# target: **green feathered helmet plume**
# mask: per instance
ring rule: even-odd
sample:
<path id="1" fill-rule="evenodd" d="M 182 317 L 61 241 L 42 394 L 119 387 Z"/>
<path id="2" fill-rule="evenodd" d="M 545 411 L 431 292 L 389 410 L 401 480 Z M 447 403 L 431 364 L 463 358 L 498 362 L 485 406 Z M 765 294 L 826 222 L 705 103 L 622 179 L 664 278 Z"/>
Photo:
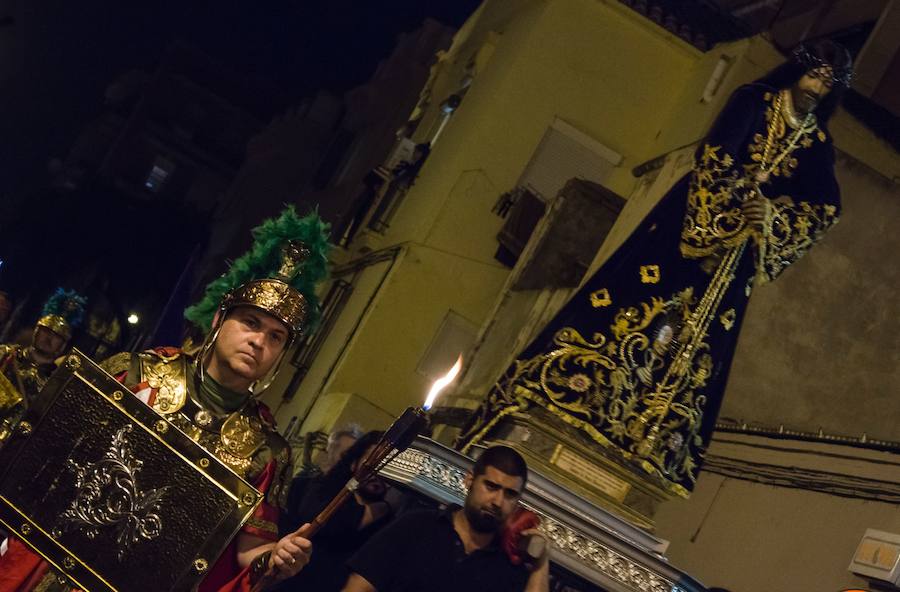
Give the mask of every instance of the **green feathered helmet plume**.
<path id="1" fill-rule="evenodd" d="M 236 306 L 250 306 L 258 308 L 281 320 L 290 330 L 292 339 L 311 330 L 319 320 L 320 313 L 316 285 L 327 276 L 327 257 L 330 246 L 328 242 L 329 227 L 315 211 L 302 218 L 298 216 L 293 206 L 288 206 L 277 218 L 269 219 L 252 230 L 254 242 L 250 250 L 232 263 L 228 271 L 207 286 L 204 299 L 185 310 L 185 318 L 207 331 L 213 330 L 213 321 L 217 312 L 225 313 Z"/>

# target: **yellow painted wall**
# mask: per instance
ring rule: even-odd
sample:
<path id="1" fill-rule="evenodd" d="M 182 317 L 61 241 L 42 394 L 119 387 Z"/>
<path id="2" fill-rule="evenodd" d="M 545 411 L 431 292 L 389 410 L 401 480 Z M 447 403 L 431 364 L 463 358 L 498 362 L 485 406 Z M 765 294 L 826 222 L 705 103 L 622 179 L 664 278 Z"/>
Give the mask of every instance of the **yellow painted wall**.
<path id="1" fill-rule="evenodd" d="M 510 271 L 492 258 L 497 248 L 496 235 L 504 221 L 490 211 L 500 194 L 514 187 L 551 122 L 558 116 L 626 157 L 621 168 L 611 176 L 610 185 L 626 195 L 634 183 L 629 169 L 650 154 L 654 138 L 676 96 L 666 90 L 679 84 L 700 53 L 617 2 L 592 0 L 519 1 L 495 0 L 486 2 L 463 29 L 435 72 L 431 87 L 432 102 L 419 127 L 421 134 L 432 128 L 441 102 L 458 87 L 473 56 L 479 56 L 479 70 L 461 105 L 451 119 L 383 239 L 375 245 L 404 244 L 411 248 L 344 356 L 328 391 L 357 393 L 389 411 L 398 411 L 422 398 L 429 380 L 414 371 L 449 308 L 478 324 L 485 321 Z"/>
<path id="2" fill-rule="evenodd" d="M 452 47 L 432 90 L 432 105 L 419 127 L 420 135 L 428 132 L 443 100 L 460 88 L 466 65 L 490 37 L 496 40 L 496 46 L 483 72 L 479 72 L 462 104 L 453 116 L 436 144 L 415 185 L 409 192 L 386 237 L 386 243 L 406 241 L 433 242 L 434 226 L 456 226 L 462 216 L 467 218 L 464 238 L 458 234 L 448 243 L 439 239 L 440 247 L 480 261 L 492 261 L 496 243 L 495 236 L 504 221 L 490 213 L 491 207 L 500 195 L 514 185 L 525 164 L 510 157 L 504 138 L 497 138 L 493 120 L 499 97 L 503 94 L 502 85 L 519 55 L 518 48 L 527 43 L 530 31 L 542 13 L 544 2 L 520 2 L 520 8 L 511 21 L 508 6 L 501 2 L 487 2 L 475 29 L 462 47 Z M 502 32 L 491 37 L 492 31 Z"/>
<path id="3" fill-rule="evenodd" d="M 352 343 L 357 326 L 366 321 L 372 304 L 384 282 L 388 281 L 404 256 L 405 251 L 401 249 L 394 252 L 392 256 L 388 253 L 375 254 L 367 261 L 359 262 L 359 270 L 335 274 L 335 279 L 350 282 L 352 287 L 339 316 L 329 329 L 326 339 L 319 349 L 315 359 L 289 401 L 273 405 L 279 425 L 284 426 L 294 417 L 310 417 L 308 425 L 304 425 L 303 432 L 310 430 L 320 430 L 321 426 L 312 420 L 311 407 L 318 404 L 321 395 L 330 393 L 330 385 L 334 368 L 339 368 L 349 342 Z M 346 405 L 346 400 L 332 399 L 335 404 Z"/>
<path id="4" fill-rule="evenodd" d="M 398 244 L 408 245 L 410 257 L 401 262 L 336 369 L 328 392 L 356 393 L 391 413 L 420 400 L 429 384 L 414 370 L 449 308 L 479 325 L 485 322 L 509 273 L 493 259 L 503 220 L 490 211 L 500 195 L 515 186 L 550 123 L 557 116 L 625 157 L 609 178 L 608 187 L 628 198 L 638 183 L 630 171 L 635 165 L 700 139 L 734 87 L 757 78 L 781 60 L 779 54 L 762 38 L 733 42 L 703 54 L 615 0 L 487 0 L 458 34 L 454 44 L 435 67 L 430 85 L 432 97 L 418 129 L 419 142 L 439 118 L 439 103 L 460 87 L 468 66 L 477 55 L 477 73 L 462 103 L 452 117 L 385 235 L 372 241 L 375 248 Z M 832 127 L 839 147 L 889 178 L 900 175 L 900 158 L 846 114 L 839 114 Z M 714 101 L 702 104 L 699 99 L 717 61 L 724 54 L 733 62 Z M 627 234 L 619 224 L 610 236 L 622 238 Z M 623 213 L 622 224 L 637 222 Z"/>
<path id="5" fill-rule="evenodd" d="M 353 424 L 360 426 L 365 431 L 387 428 L 393 420 L 394 415 L 375 405 L 370 401 L 353 393 L 330 392 L 317 400 L 304 423 L 302 433 L 313 431 L 329 431 L 333 428 Z"/>
<path id="6" fill-rule="evenodd" d="M 450 309 L 470 320 L 483 318 L 493 303 L 492 295 L 497 293 L 507 273 L 499 264 L 487 264 L 464 259 L 420 245 L 411 245 L 402 263 L 382 290 L 363 327 L 357 334 L 329 390 L 333 392 L 355 393 L 370 400 L 380 408 L 392 413 L 398 413 L 409 404 L 422 404 L 431 380 L 415 372 L 417 366 Z"/>
<path id="7" fill-rule="evenodd" d="M 458 86 L 463 67 L 495 28 L 501 29 L 488 65 L 477 76 L 457 112 L 453 115 L 391 227 L 387 240 L 418 240 L 480 260 L 491 260 L 496 245 L 495 236 L 503 221 L 489 213 L 498 196 L 515 185 L 552 119 L 559 117 L 623 155 L 625 160 L 609 181 L 612 188 L 626 196 L 634 182 L 629 170 L 647 156 L 674 96 L 666 90 L 678 86 L 700 53 L 677 39 L 660 36 L 656 26 L 617 3 L 590 0 L 526 3 L 513 21 L 505 23 L 490 19 L 492 2 L 487 3 L 480 32 L 469 35 L 467 48 L 450 50 L 457 62 L 446 65 L 432 91 L 434 106 L 419 127 L 424 132 L 431 128 L 437 104 Z M 484 190 L 477 192 L 458 191 L 468 175 L 478 173 Z M 460 240 L 460 229 L 465 229 L 465 240 Z M 622 53 L 621 47 L 634 48 Z"/>

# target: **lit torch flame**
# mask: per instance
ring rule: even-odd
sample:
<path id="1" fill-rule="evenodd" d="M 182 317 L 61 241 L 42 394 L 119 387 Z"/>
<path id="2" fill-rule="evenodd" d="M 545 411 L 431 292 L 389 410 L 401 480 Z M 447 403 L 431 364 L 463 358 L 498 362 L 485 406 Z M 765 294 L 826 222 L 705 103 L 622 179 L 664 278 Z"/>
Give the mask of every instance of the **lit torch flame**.
<path id="1" fill-rule="evenodd" d="M 454 365 L 447 374 L 434 382 L 430 390 L 423 407 L 425 410 L 429 410 L 433 404 L 438 394 L 455 379 L 461 369 L 463 360 L 461 354 Z"/>

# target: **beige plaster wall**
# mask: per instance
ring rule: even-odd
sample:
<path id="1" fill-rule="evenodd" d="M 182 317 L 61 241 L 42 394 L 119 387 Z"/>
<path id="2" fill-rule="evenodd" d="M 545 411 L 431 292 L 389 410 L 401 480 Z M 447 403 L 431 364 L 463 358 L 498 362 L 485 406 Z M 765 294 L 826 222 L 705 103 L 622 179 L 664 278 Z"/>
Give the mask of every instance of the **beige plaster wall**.
<path id="1" fill-rule="evenodd" d="M 757 288 L 752 296 L 729 381 L 722 416 L 777 426 L 781 424 L 813 432 L 821 427 L 827 432 L 899 440 L 900 350 L 900 234 L 895 230 L 900 217 L 900 187 L 845 156 L 838 160 L 837 173 L 842 193 L 843 211 L 840 222 L 826 235 L 825 239 L 773 283 Z"/>
<path id="2" fill-rule="evenodd" d="M 557 116 L 625 157 L 623 164 L 612 173 L 607 186 L 625 196 L 635 183 L 629 169 L 650 154 L 654 138 L 676 98 L 662 89 L 679 88 L 700 53 L 677 38 L 660 34 L 662 29 L 617 2 L 590 0 L 560 1 L 523 3 L 517 13 L 490 21 L 487 17 L 503 7 L 503 2 L 487 2 L 480 20 L 465 41 L 465 49 L 454 47 L 437 76 L 432 92 L 434 105 L 459 88 L 464 65 L 487 40 L 495 46 L 488 63 L 476 75 L 462 103 L 448 123 L 385 240 L 416 240 L 475 259 L 492 260 L 496 245 L 495 236 L 503 221 L 489 212 L 499 196 L 514 187 L 548 127 Z M 464 175 L 478 175 L 486 191 L 460 192 L 458 186 Z M 429 112 L 418 129 L 427 130 L 435 113 Z"/>
<path id="3" fill-rule="evenodd" d="M 779 487 L 702 472 L 693 496 L 688 500 L 673 501 L 663 505 L 657 515 L 657 535 L 670 541 L 667 555 L 670 561 L 708 586 L 719 586 L 734 592 L 837 592 L 853 587 L 865 587 L 868 582 L 846 570 L 867 527 L 900 534 L 900 515 L 895 504 L 842 497 L 809 490 Z M 718 433 L 709 451 L 710 455 L 765 463 L 786 471 L 815 470 L 875 480 L 900 482 L 900 455 L 826 444 L 815 444 Z"/>
<path id="4" fill-rule="evenodd" d="M 406 406 L 423 403 L 432 379 L 417 373 L 416 369 L 450 309 L 469 320 L 484 318 L 493 302 L 483 294 L 497 294 L 508 271 L 497 264 L 489 265 L 459 257 L 421 245 L 410 245 L 408 252 L 385 285 L 368 313 L 363 326 L 354 336 L 341 361 L 328 388 L 328 392 L 348 392 L 358 394 L 392 415 L 398 415 Z"/>

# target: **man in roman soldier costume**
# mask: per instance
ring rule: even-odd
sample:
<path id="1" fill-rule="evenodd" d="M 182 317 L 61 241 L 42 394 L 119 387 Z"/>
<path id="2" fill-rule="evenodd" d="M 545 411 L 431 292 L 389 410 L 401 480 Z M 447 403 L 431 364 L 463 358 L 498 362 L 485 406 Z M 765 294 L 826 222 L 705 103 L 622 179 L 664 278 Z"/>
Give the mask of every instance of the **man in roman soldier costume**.
<path id="1" fill-rule="evenodd" d="M 511 366 L 491 391 L 458 442 L 463 449 L 492 437 L 503 418 L 514 412 L 539 409 L 603 448 L 605 454 L 675 494 L 687 497 L 694 486 L 719 410 L 743 317 L 752 289 L 775 278 L 813 246 L 838 219 L 840 209 L 839 188 L 834 175 L 835 154 L 827 124 L 850 80 L 852 64 L 848 51 L 828 40 L 799 47 L 787 62 L 763 78 L 736 90 L 697 150 L 692 171 L 679 180 L 629 238 L 584 285 Z"/>
<path id="2" fill-rule="evenodd" d="M 264 495 L 263 501 L 209 571 L 199 588 L 200 592 L 250 590 L 266 571 L 275 574 L 274 583 L 296 574 L 309 560 L 312 543 L 296 532 L 279 539 L 277 530 L 278 516 L 291 478 L 291 451 L 286 441 L 276 432 L 274 418 L 258 397 L 272 383 L 289 348 L 316 323 L 319 309 L 314 287 L 327 273 L 328 226 L 314 213 L 300 219 L 290 206 L 276 219 L 268 220 L 253 230 L 254 243 L 250 251 L 233 263 L 227 273 L 208 285 L 203 300 L 185 311 L 186 318 L 206 331 L 206 337 L 194 356 L 176 347 L 163 347 L 137 353 L 127 352 L 112 356 L 100 365 L 143 401 L 220 460 Z M 11 586 L 5 587 L 0 576 L 0 591 L 24 589 Z M 0 573 L 5 569 L 0 559 Z"/>
<path id="3" fill-rule="evenodd" d="M 64 353 L 72 335 L 72 330 L 81 324 L 85 313 L 86 299 L 73 290 L 58 288 L 45 304 L 33 331 L 30 345 L 26 347 L 13 344 L 0 345 L 0 392 L 0 445 L 38 394 L 55 368 L 54 361 Z"/>

